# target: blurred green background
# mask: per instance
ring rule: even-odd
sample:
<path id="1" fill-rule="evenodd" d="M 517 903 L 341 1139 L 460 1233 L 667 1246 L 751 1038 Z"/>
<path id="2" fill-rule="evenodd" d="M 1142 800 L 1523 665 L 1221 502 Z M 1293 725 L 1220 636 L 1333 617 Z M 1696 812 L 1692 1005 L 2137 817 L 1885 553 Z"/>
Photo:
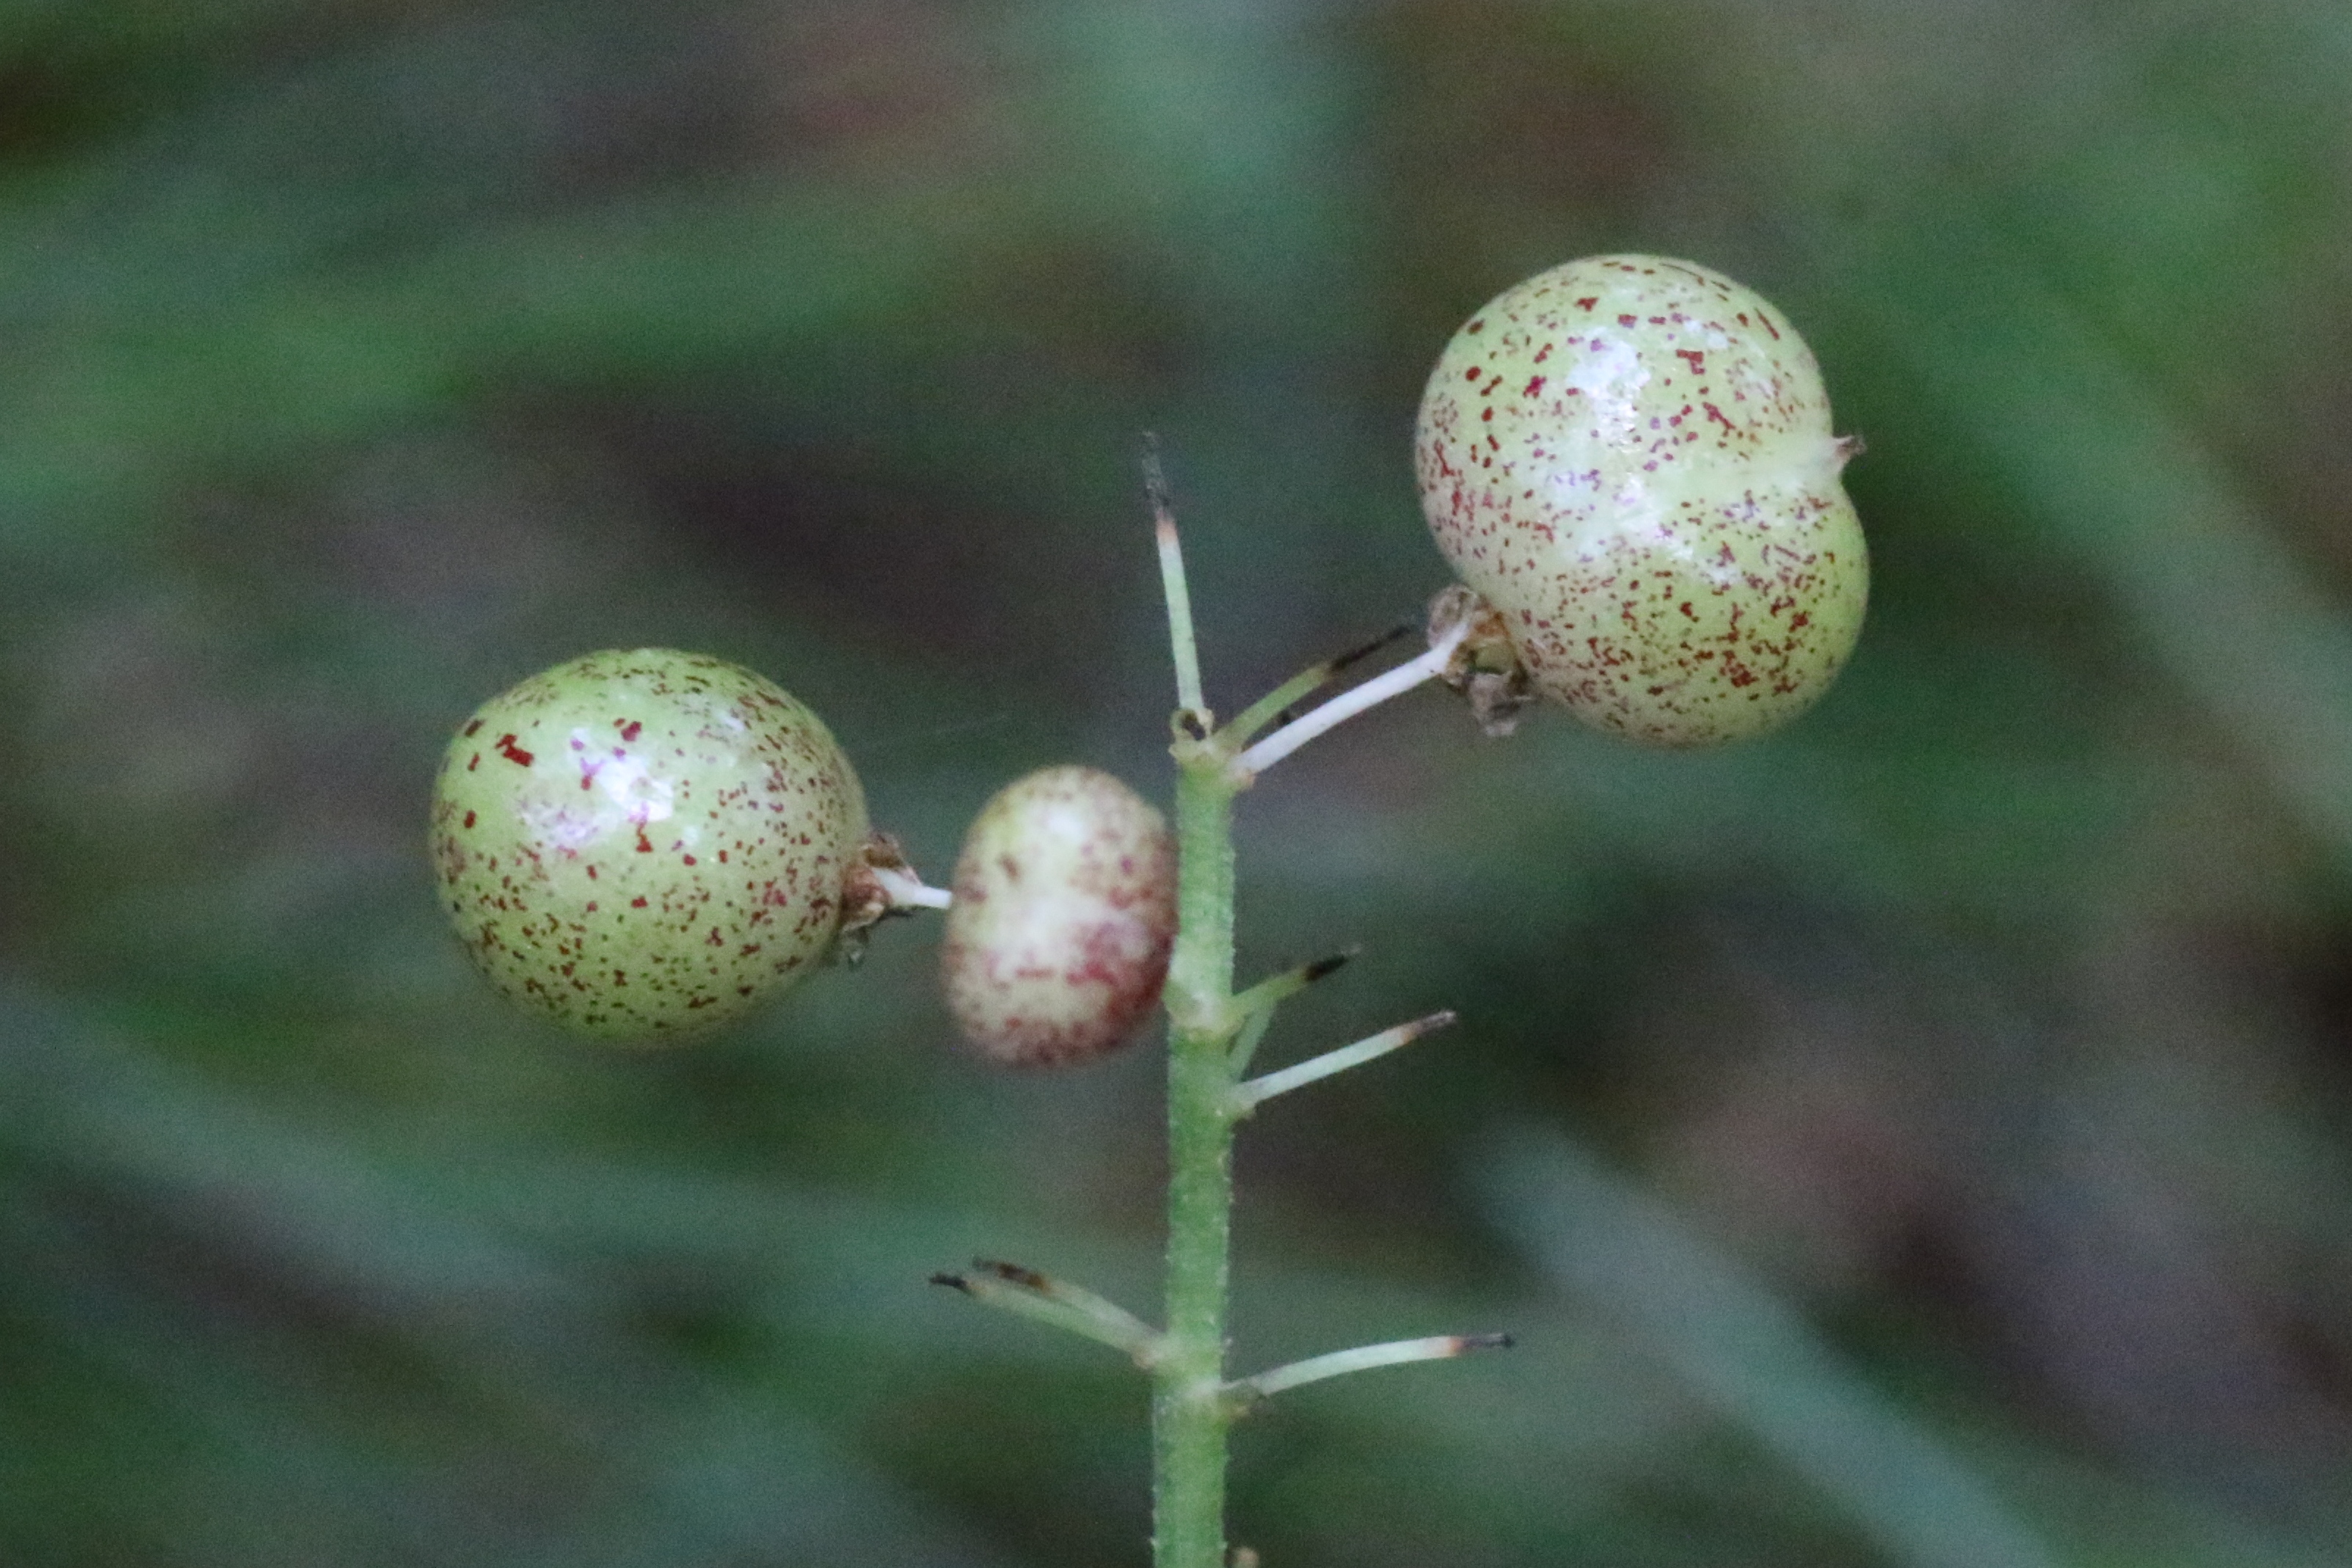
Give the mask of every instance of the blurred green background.
<path id="1" fill-rule="evenodd" d="M 675 643 L 753 664 L 828 716 L 888 826 L 937 880 L 982 800 L 1031 766 L 1085 759 L 1161 790 L 1170 685 L 1134 455 L 1147 427 L 1169 446 L 1218 706 L 1412 614 L 1444 579 L 1412 494 L 1409 430 L 1423 373 L 1457 321 L 1527 272 L 1605 248 L 1688 255 L 1751 282 L 1803 325 L 1868 455 L 1850 472 L 1878 566 L 1871 627 L 1843 685 L 1795 729 L 1720 756 L 1639 755 L 1543 714 L 1500 744 L 1427 692 L 1308 749 L 1242 802 L 1244 972 L 1361 944 L 1365 956 L 1285 1016 L 1271 1063 L 1447 1005 L 1459 1029 L 1266 1111 L 1243 1137 L 1235 1354 L 1244 1370 L 1365 1338 L 1509 1328 L 1517 1352 L 1303 1389 L 1237 1433 L 1234 1531 L 1272 1566 L 2323 1564 L 2352 1549 L 2352 13 L 2333 0 L 1879 0 L 1318 4 L 1303 0 L 5 0 L 0 16 L 0 1560 L 14 1564 L 1099 1565 L 1145 1560 L 1144 1391 L 1116 1357 L 924 1286 L 976 1252 L 1020 1259 L 1150 1307 L 1159 1244 L 1158 1048 L 1061 1076 L 996 1077 L 953 1050 L 918 922 L 735 1034 L 674 1054 L 620 1054 L 561 1039 L 497 1004 L 440 921 L 422 850 L 425 796 L 446 734 L 482 697 L 593 646 Z"/>

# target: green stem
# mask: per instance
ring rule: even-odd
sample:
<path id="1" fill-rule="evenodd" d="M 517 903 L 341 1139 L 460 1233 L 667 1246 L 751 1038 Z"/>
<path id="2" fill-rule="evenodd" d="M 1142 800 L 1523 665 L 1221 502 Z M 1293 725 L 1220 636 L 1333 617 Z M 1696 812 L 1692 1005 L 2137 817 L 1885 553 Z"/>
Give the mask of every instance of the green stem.
<path id="1" fill-rule="evenodd" d="M 1233 1004 L 1234 882 L 1231 812 L 1234 790 L 1221 749 L 1178 743 L 1179 929 L 1165 996 L 1171 1021 L 1169 1084 L 1171 1170 L 1166 1321 L 1160 1355 L 1153 1362 L 1154 1568 L 1225 1568 L 1223 1511 L 1230 1402 L 1224 1389 L 1235 1069 L 1230 1050 L 1239 1020 Z"/>

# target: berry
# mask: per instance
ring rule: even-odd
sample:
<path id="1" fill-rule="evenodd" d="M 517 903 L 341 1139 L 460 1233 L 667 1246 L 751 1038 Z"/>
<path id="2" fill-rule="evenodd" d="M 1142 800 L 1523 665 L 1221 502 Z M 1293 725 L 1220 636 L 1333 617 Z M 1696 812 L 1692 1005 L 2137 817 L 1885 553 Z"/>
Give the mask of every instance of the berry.
<path id="1" fill-rule="evenodd" d="M 991 1061 L 1011 1066 L 1054 1066 L 1101 1056 L 1131 1036 L 1160 998 L 1176 928 L 1175 853 L 1163 815 L 1122 782 L 1093 768 L 1064 765 L 1030 774 L 1001 790 L 972 823 L 958 862 L 941 954 L 942 977 L 950 1009 L 967 1038 Z"/>
<path id="2" fill-rule="evenodd" d="M 1423 507 L 1440 549 L 1463 581 L 1495 607 L 1534 693 L 1566 706 L 1585 723 L 1652 745 L 1695 747 L 1760 735 L 1801 713 L 1825 692 L 1858 638 L 1867 593 L 1867 549 L 1838 476 L 1860 444 L 1834 437 L 1819 366 L 1790 324 L 1752 290 L 1692 262 L 1623 254 L 1575 260 L 1526 280 L 1490 301 L 1446 346 L 1426 387 L 1419 413 L 1415 454 Z"/>
<path id="3" fill-rule="evenodd" d="M 796 982 L 835 943 L 868 833 L 863 791 L 845 757 L 817 716 L 761 675 L 715 658 L 649 648 L 590 653 L 529 678 L 482 706 L 452 740 L 436 785 L 430 840 L 444 904 L 481 970 L 509 998 L 573 1030 L 616 1040 L 680 1035 L 733 1019 Z"/>

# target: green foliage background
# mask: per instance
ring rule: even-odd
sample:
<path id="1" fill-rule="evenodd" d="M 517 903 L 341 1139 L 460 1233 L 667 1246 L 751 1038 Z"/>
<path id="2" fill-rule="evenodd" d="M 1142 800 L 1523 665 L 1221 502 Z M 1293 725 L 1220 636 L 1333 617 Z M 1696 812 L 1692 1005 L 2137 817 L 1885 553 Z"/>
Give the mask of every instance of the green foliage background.
<path id="1" fill-rule="evenodd" d="M 958 1056 L 929 977 L 935 932 L 910 922 L 750 1029 L 673 1055 L 585 1048 L 500 1009 L 440 924 L 421 849 L 424 797 L 448 728 L 515 677 L 595 645 L 678 643 L 754 664 L 825 713 L 919 865 L 943 876 L 969 816 L 1016 772 L 1071 758 L 1163 782 L 1168 674 L 1133 459 L 1145 427 L 1171 451 L 1217 705 L 1411 615 L 1443 579 L 1411 488 L 1409 423 L 1425 365 L 1462 316 L 1526 272 L 1604 248 L 1691 255 L 1758 286 L 1803 324 L 1868 455 L 1850 474 L 1877 558 L 1873 623 L 1843 685 L 1795 730 L 1721 756 L 1637 755 L 1543 715 L 1499 746 L 1429 693 L 1318 744 L 1242 802 L 1244 970 L 1360 944 L 1366 956 L 1284 1019 L 1271 1061 L 1450 1004 L 1457 1030 L 1269 1110 L 1244 1134 L 1236 1358 L 1249 1368 L 1360 1339 L 1508 1327 L 1517 1352 L 1301 1390 L 1239 1433 L 1234 1530 L 1273 1565 L 2316 1564 L 2352 1557 L 2352 13 L 2323 0 L 1324 2 L 1219 0 L 11 0 L 0 8 L 0 1561 L 26 1564 L 1070 1564 L 1143 1561 L 1144 1393 L 1117 1359 L 923 1286 L 975 1252 L 1021 1259 L 1147 1306 L 1159 1248 L 1157 1051 L 1071 1075 L 1000 1078 Z"/>

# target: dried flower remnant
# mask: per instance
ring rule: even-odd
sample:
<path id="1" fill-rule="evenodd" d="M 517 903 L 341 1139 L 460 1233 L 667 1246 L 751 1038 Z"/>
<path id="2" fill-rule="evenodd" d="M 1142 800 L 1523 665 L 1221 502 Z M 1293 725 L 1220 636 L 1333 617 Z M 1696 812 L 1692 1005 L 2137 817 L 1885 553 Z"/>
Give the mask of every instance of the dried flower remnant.
<path id="1" fill-rule="evenodd" d="M 949 1007 L 964 1034 L 989 1061 L 1014 1066 L 1055 1066 L 1098 1057 L 1129 1039 L 1154 1008 L 1164 980 L 1176 926 L 1175 861 L 1172 842 L 1162 814 L 1117 778 L 1095 769 L 1065 765 L 1032 773 L 1003 789 L 973 821 L 958 862 L 940 956 Z"/>
<path id="2" fill-rule="evenodd" d="M 1686 747 L 1744 738 L 1777 727 L 1817 701 L 1851 653 L 1864 619 L 1869 567 L 1860 524 L 1839 477 L 1860 444 L 1833 436 L 1820 369 L 1791 325 L 1755 292 L 1696 263 L 1626 254 L 1575 260 L 1516 285 L 1481 309 L 1445 347 L 1423 392 L 1415 452 L 1424 510 L 1440 548 L 1463 582 L 1498 610 L 1529 685 L 1591 726 L 1650 744 Z"/>
<path id="3" fill-rule="evenodd" d="M 832 735 L 812 711 L 760 674 L 715 658 L 661 649 L 592 653 L 530 677 L 482 706 L 452 740 L 435 788 L 430 841 L 444 904 L 481 970 L 508 997 L 566 1027 L 609 1040 L 677 1038 L 737 1018 L 789 988 L 830 950 L 844 924 L 845 890 L 861 865 L 869 831 L 861 785 Z"/>

